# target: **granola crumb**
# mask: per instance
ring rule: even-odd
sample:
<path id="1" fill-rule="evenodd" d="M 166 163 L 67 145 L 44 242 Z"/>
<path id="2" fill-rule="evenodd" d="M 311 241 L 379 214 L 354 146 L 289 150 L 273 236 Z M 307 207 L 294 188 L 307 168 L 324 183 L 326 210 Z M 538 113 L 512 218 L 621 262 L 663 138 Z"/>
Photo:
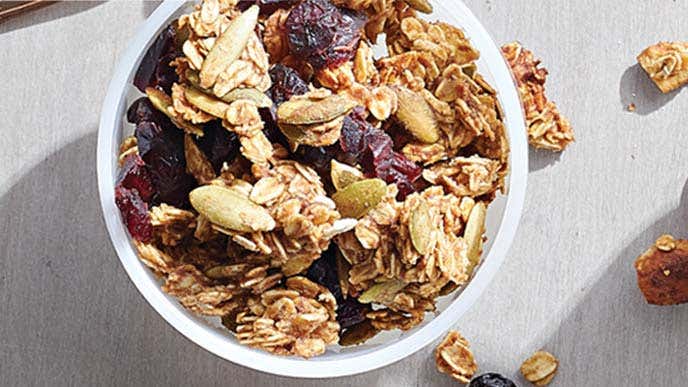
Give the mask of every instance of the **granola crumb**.
<path id="1" fill-rule="evenodd" d="M 544 351 L 537 351 L 529 358 L 522 363 L 520 370 L 525 379 L 537 386 L 544 386 L 550 383 L 557 371 L 559 363 L 557 359 L 551 353 Z"/>
<path id="2" fill-rule="evenodd" d="M 657 87 L 664 93 L 668 93 L 688 83 L 688 42 L 660 42 L 646 48 L 643 52 L 638 55 L 637 60 L 640 65 L 650 77 Z"/>
<path id="3" fill-rule="evenodd" d="M 659 237 L 652 246 L 635 261 L 635 266 L 637 273 L 638 285 L 647 302 L 656 305 L 674 305 L 688 302 L 688 240 L 676 239 L 667 234 Z"/>
<path id="4" fill-rule="evenodd" d="M 513 42 L 502 46 L 502 52 L 510 66 L 518 85 L 519 92 L 525 112 L 529 143 L 534 147 L 556 151 L 562 151 L 575 140 L 573 130 L 568 120 L 560 114 L 557 106 L 546 97 L 544 87 L 548 71 L 544 68 L 538 68 L 540 60 L 534 58 L 533 53 L 525 48 L 518 42 Z"/>
<path id="5" fill-rule="evenodd" d="M 627 110 L 630 112 L 635 112 L 636 108 L 636 105 L 634 103 L 630 103 L 627 107 Z"/>
<path id="6" fill-rule="evenodd" d="M 458 381 L 465 384 L 469 383 L 477 371 L 478 366 L 470 349 L 469 343 L 458 331 L 450 330 L 444 340 L 437 346 L 435 353 L 435 358 L 437 369 L 441 372 L 446 374 Z"/>

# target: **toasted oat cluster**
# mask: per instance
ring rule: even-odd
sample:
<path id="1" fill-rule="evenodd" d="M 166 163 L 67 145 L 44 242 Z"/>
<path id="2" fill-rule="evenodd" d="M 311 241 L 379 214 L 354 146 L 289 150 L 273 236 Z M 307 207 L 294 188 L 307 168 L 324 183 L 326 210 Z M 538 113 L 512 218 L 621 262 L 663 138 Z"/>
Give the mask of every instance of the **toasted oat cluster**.
<path id="1" fill-rule="evenodd" d="M 525 112 L 528 137 L 529 142 L 532 146 L 553 151 L 561 151 L 574 141 L 574 133 L 568 120 L 561 115 L 556 105 L 546 97 L 544 86 L 548 72 L 545 68 L 538 68 L 540 61 L 535 59 L 532 52 L 524 48 L 517 41 L 502 46 L 502 52 L 510 66 L 517 83 L 520 96 Z"/>
<path id="2" fill-rule="evenodd" d="M 461 383 L 466 384 L 470 382 L 478 368 L 477 364 L 472 353 L 468 342 L 459 332 L 452 330 L 446 336 L 436 349 L 435 356 L 436 365 L 439 371 L 448 375 L 455 379 Z"/>
<path id="3" fill-rule="evenodd" d="M 383 330 L 408 330 L 422 323 L 427 312 L 434 312 L 436 299 L 466 285 L 482 254 L 487 206 L 503 188 L 508 169 L 509 146 L 496 93 L 476 70 L 479 55 L 459 28 L 440 22 L 427 22 L 415 14 L 432 10 L 425 0 L 283 0 L 205 0 L 162 32 L 145 55 L 133 82 L 145 95 L 132 103 L 126 117 L 136 130 L 122 142 L 115 199 L 142 261 L 162 279 L 162 289 L 194 313 L 219 317 L 240 343 L 281 355 L 311 357 L 324 353 L 329 345 L 358 345 Z M 374 58 L 373 49 L 380 34 L 385 34 L 390 56 Z M 449 368 L 457 361 L 450 347 L 440 354 Z M 461 369 L 460 376 L 468 379 L 474 370 Z"/>
<path id="4" fill-rule="evenodd" d="M 635 260 L 635 266 L 637 273 L 638 286 L 649 304 L 662 305 L 674 305 L 688 302 L 688 241 L 675 239 L 670 235 L 662 235 L 656 240 L 655 244 Z"/>
<path id="5" fill-rule="evenodd" d="M 676 89 L 688 83 L 688 42 L 660 42 L 647 48 L 637 56 L 637 60 L 641 67 L 645 70 L 652 80 L 663 93 L 667 93 Z"/>

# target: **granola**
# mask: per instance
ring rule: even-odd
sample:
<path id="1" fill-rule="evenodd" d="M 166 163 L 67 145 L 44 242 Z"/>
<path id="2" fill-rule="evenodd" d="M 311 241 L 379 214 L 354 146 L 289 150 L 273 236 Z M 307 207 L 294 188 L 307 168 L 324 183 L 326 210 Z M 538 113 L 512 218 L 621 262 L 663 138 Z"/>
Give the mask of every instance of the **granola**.
<path id="1" fill-rule="evenodd" d="M 688 42 L 660 42 L 647 48 L 637 56 L 638 62 L 656 85 L 663 93 L 667 93 L 676 89 L 688 83 Z"/>
<path id="2" fill-rule="evenodd" d="M 537 386 L 544 386 L 549 384 L 554 377 L 557 371 L 559 363 L 557 359 L 550 353 L 545 351 L 537 351 L 529 358 L 522 363 L 520 370 L 525 379 Z"/>
<path id="3" fill-rule="evenodd" d="M 688 240 L 676 239 L 669 235 L 662 235 L 656 240 L 655 244 L 635 260 L 635 268 L 637 272 L 638 285 L 646 300 L 649 304 L 662 305 L 673 305 L 688 302 Z"/>
<path id="4" fill-rule="evenodd" d="M 534 147 L 556 151 L 561 151 L 574 141 L 574 133 L 568 120 L 561 115 L 556 105 L 546 98 L 544 86 L 548 72 L 545 68 L 538 68 L 540 61 L 535 59 L 532 52 L 524 48 L 517 41 L 502 46 L 502 53 L 511 67 L 512 72 L 517 82 L 519 92 L 525 113 L 529 143 Z"/>
<path id="5" fill-rule="evenodd" d="M 384 330 L 416 328 L 436 306 L 436 299 L 466 285 L 482 254 L 487 206 L 502 189 L 509 166 L 509 145 L 496 93 L 477 71 L 478 53 L 461 30 L 442 22 L 427 22 L 416 15 L 433 9 L 426 0 L 311 0 L 247 7 L 236 0 L 205 0 L 179 19 L 150 50 L 164 48 L 153 68 L 151 81 L 139 88 L 147 94 L 134 103 L 126 116 L 137 128 L 120 146 L 121 173 L 117 184 L 117 203 L 126 220 L 140 259 L 160 278 L 162 289 L 194 313 L 218 317 L 241 343 L 281 355 L 318 356 L 332 344 L 357 345 Z M 444 369 L 460 380 L 466 380 L 476 371 L 472 358 L 456 358 L 470 353 L 463 338 L 453 335 L 437 355 Z M 372 52 L 377 36 L 385 34 L 389 55 L 377 59 Z M 327 21 L 315 16 L 327 11 Z"/>
<path id="6" fill-rule="evenodd" d="M 459 332 L 452 330 L 446 336 L 440 344 L 436 347 L 435 356 L 436 366 L 439 371 L 448 375 L 461 383 L 466 384 L 472 379 L 478 368 L 477 364 L 472 353 L 468 342 Z"/>

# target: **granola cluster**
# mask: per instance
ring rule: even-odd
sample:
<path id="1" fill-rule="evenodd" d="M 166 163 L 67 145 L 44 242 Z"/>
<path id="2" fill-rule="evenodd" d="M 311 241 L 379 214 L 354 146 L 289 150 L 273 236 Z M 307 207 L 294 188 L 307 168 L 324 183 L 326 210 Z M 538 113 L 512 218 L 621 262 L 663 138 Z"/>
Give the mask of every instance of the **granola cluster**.
<path id="1" fill-rule="evenodd" d="M 635 263 L 638 285 L 647 302 L 656 305 L 674 305 L 688 302 L 688 241 L 681 239 L 675 239 L 670 235 L 662 235 L 655 242 L 653 246 L 636 259 Z"/>
<path id="2" fill-rule="evenodd" d="M 448 375 L 463 384 L 468 384 L 472 379 L 478 368 L 477 364 L 471 351 L 468 341 L 457 331 L 451 330 L 436 348 L 435 355 L 436 365 L 439 371 Z"/>
<path id="3" fill-rule="evenodd" d="M 508 171 L 509 145 L 496 93 L 477 72 L 478 53 L 460 29 L 444 23 L 424 21 L 415 13 L 433 10 L 426 0 L 305 0 L 258 6 L 235 0 L 205 0 L 179 19 L 151 49 L 139 70 L 151 80 L 138 88 L 147 94 L 132 105 L 126 117 L 137 126 L 133 137 L 126 138 L 120 149 L 121 170 L 116 199 L 142 261 L 162 279 L 162 288 L 194 313 L 222 317 L 222 322 L 244 344 L 277 354 L 310 357 L 324 353 L 330 344 L 356 345 L 384 330 L 414 328 L 434 309 L 437 298 L 465 285 L 481 259 L 487 206 L 502 189 Z M 372 48 L 380 34 L 384 34 L 390 55 L 375 59 Z M 440 354 L 448 368 L 454 367 L 457 338 Z M 469 365 L 457 374 L 466 379 L 473 371 Z"/>
<path id="4" fill-rule="evenodd" d="M 638 62 L 647 73 L 652 80 L 663 93 L 667 93 L 676 89 L 688 83 L 688 42 L 660 42 L 647 48 L 641 53 L 637 57 Z"/>
<path id="5" fill-rule="evenodd" d="M 574 141 L 574 133 L 568 120 L 561 115 L 556 105 L 546 97 L 544 86 L 548 72 L 543 68 L 538 68 L 540 61 L 535 59 L 532 52 L 524 48 L 517 41 L 502 46 L 502 53 L 511 67 L 514 76 L 517 82 L 522 103 L 525 111 L 527 128 L 529 142 L 532 146 L 553 151 L 561 151 Z"/>

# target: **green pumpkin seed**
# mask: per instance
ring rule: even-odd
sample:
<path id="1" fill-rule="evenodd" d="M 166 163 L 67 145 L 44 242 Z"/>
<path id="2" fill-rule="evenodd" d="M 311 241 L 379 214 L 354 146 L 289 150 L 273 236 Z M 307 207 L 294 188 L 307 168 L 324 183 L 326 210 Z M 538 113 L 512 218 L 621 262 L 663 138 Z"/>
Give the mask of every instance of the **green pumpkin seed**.
<path id="1" fill-rule="evenodd" d="M 388 281 L 375 284 L 360 295 L 358 299 L 360 303 L 382 303 L 391 301 L 396 294 L 404 288 L 406 287 L 406 283 L 397 279 L 393 279 Z"/>
<path id="2" fill-rule="evenodd" d="M 276 224 L 274 220 L 266 209 L 252 202 L 246 197 L 229 188 L 213 185 L 208 185 L 197 188 L 190 192 L 189 197 L 191 204 L 199 213 L 207 218 L 211 222 L 229 230 L 243 232 L 266 231 L 270 231 L 275 228 Z"/>
<path id="3" fill-rule="evenodd" d="M 387 188 L 385 182 L 380 179 L 366 179 L 349 185 L 344 189 L 333 194 L 332 198 L 335 203 L 342 217 L 358 219 L 366 215 L 368 211 L 378 205 L 385 196 Z"/>
<path id="4" fill-rule="evenodd" d="M 194 134 L 200 137 L 204 135 L 203 129 L 201 127 L 179 119 L 169 110 L 172 106 L 172 99 L 164 91 L 151 87 L 146 87 L 145 92 L 154 107 L 165 114 L 178 127 L 184 130 L 185 132 Z"/>
<path id="5" fill-rule="evenodd" d="M 301 99 L 294 99 L 284 102 L 278 107 L 277 114 L 277 119 L 279 124 L 295 125 L 311 125 L 329 122 L 349 113 L 356 105 L 356 102 L 345 97 L 334 94 L 319 100 Z"/>
<path id="6" fill-rule="evenodd" d="M 257 24 L 259 10 L 259 6 L 253 5 L 234 20 L 215 42 L 213 46 L 203 62 L 199 76 L 200 80 L 200 86 L 204 88 L 211 88 L 216 82 L 218 77 L 229 65 L 240 57 L 247 43 Z"/>
<path id="7" fill-rule="evenodd" d="M 345 188 L 351 184 L 364 179 L 363 173 L 357 169 L 348 165 L 332 160 L 331 163 L 331 179 L 334 186 L 337 191 L 341 190 Z"/>
<path id="8" fill-rule="evenodd" d="M 422 95 L 403 87 L 395 87 L 398 98 L 398 108 L 395 116 L 402 124 L 408 132 L 421 141 L 429 144 L 437 142 L 440 136 L 439 128 L 434 114 L 430 106 L 425 100 Z"/>
<path id="9" fill-rule="evenodd" d="M 484 228 L 485 230 L 486 210 L 486 206 L 484 202 L 477 202 L 474 206 L 470 213 L 469 217 L 466 224 L 466 229 L 464 233 L 464 238 L 467 244 L 467 254 L 470 264 L 469 273 L 479 263 L 482 251 Z"/>
<path id="10" fill-rule="evenodd" d="M 428 254 L 432 250 L 434 243 L 434 226 L 432 223 L 432 219 L 430 209 L 426 202 L 423 200 L 412 211 L 409 222 L 409 230 L 411 241 L 414 247 L 420 254 L 424 255 Z"/>

